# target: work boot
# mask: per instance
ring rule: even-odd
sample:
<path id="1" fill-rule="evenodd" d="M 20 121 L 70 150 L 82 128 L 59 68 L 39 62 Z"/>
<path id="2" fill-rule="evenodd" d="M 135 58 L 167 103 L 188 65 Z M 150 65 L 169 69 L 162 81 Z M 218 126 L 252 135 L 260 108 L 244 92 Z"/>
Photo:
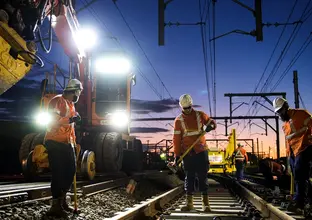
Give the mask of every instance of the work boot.
<path id="1" fill-rule="evenodd" d="M 181 211 L 189 211 L 193 209 L 194 209 L 193 202 L 193 195 L 186 195 L 186 205 L 181 207 Z"/>
<path id="2" fill-rule="evenodd" d="M 61 202 L 63 208 L 66 212 L 70 212 L 70 213 L 74 212 L 74 208 L 71 206 L 69 206 L 66 200 L 66 194 L 62 194 L 61 201 Z"/>
<path id="3" fill-rule="evenodd" d="M 61 204 L 61 200 L 59 199 L 53 199 L 52 201 L 52 205 L 50 209 L 46 214 L 47 216 L 64 217 L 68 217 L 67 214 L 63 208 Z"/>
<path id="4" fill-rule="evenodd" d="M 211 212 L 211 209 L 209 203 L 209 199 L 208 195 L 202 195 L 203 210 L 203 212 Z"/>

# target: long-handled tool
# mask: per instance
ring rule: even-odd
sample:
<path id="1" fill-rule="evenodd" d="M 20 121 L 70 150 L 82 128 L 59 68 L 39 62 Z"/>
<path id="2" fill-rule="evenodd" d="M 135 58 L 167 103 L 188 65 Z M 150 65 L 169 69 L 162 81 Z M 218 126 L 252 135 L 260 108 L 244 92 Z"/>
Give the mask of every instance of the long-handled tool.
<path id="1" fill-rule="evenodd" d="M 175 165 L 167 164 L 167 166 L 175 175 L 178 171 L 178 167 L 181 162 L 183 159 L 193 148 L 200 140 L 206 133 L 206 131 L 203 131 L 200 135 L 193 143 L 183 154 L 176 163 Z"/>
<path id="2" fill-rule="evenodd" d="M 76 168 L 74 177 L 73 181 L 74 191 L 74 209 L 73 213 L 74 215 L 78 215 L 79 214 L 78 212 L 78 208 L 77 193 L 77 182 L 76 178 L 77 174 L 77 165 L 78 157 L 80 149 L 76 147 L 78 146 L 76 144 L 75 146 L 75 150 L 76 158 L 75 156 L 76 160 L 75 162 L 76 164 Z"/>
<path id="3" fill-rule="evenodd" d="M 75 173 L 73 182 L 74 188 L 74 214 L 78 214 L 78 209 L 77 194 L 77 190 L 76 177 L 76 173 Z"/>

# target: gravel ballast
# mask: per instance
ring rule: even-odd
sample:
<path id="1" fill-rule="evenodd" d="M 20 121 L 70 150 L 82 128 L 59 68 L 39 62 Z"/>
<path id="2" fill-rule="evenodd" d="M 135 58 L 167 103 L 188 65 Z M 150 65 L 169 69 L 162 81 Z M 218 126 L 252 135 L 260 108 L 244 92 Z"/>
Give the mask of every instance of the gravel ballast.
<path id="1" fill-rule="evenodd" d="M 68 215 L 70 219 L 84 220 L 99 219 L 108 218 L 114 216 L 115 213 L 119 211 L 123 211 L 124 209 L 132 206 L 153 196 L 161 194 L 169 189 L 164 186 L 162 186 L 158 183 L 154 183 L 148 180 L 143 179 L 138 183 L 134 192 L 132 195 L 126 193 L 126 188 L 120 188 L 101 193 L 96 194 L 85 198 L 79 198 L 78 208 L 80 211 L 79 215 L 73 218 L 71 213 Z M 49 201 L 43 202 L 36 202 L 31 204 L 25 205 L 16 205 L 12 207 L 0 209 L 0 219 L 5 220 L 18 220 L 27 219 L 31 220 L 44 219 L 61 219 L 46 216 L 45 213 L 49 210 L 50 206 Z"/>

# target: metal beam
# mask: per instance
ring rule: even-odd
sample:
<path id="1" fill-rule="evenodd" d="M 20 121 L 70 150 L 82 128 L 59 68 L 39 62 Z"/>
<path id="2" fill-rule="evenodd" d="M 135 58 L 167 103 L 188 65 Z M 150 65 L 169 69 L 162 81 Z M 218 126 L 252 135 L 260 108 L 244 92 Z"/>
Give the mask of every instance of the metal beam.
<path id="1" fill-rule="evenodd" d="M 232 97 L 236 96 L 238 97 L 253 96 L 283 96 L 284 98 L 286 97 L 286 93 L 284 92 L 277 92 L 275 93 L 225 93 L 224 96 L 227 97 Z"/>
<path id="2" fill-rule="evenodd" d="M 217 117 L 213 117 L 214 120 L 229 120 L 231 117 L 234 120 L 241 120 L 252 119 L 250 120 L 257 119 L 274 119 L 279 117 L 277 116 L 231 116 L 233 117 L 225 116 L 219 116 Z M 176 119 L 173 117 L 170 117 L 166 118 L 139 118 L 131 119 L 132 122 L 137 121 L 173 121 Z"/>

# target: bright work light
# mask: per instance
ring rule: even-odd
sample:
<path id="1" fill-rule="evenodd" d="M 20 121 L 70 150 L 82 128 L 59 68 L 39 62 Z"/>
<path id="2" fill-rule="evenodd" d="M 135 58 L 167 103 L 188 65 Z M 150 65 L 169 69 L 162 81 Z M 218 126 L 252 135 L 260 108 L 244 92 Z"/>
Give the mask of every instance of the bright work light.
<path id="1" fill-rule="evenodd" d="M 35 120 L 36 124 L 40 125 L 41 126 L 45 126 L 49 124 L 50 122 L 51 124 L 52 119 L 51 115 L 47 112 L 40 112 L 35 115 Z"/>
<path id="2" fill-rule="evenodd" d="M 131 70 L 131 63 L 127 58 L 120 56 L 106 56 L 108 57 L 103 57 L 96 60 L 95 64 L 96 72 L 100 73 L 109 74 L 125 74 L 130 72 Z"/>
<path id="3" fill-rule="evenodd" d="M 74 39 L 78 47 L 83 48 L 83 50 L 87 50 L 92 48 L 95 44 L 97 40 L 97 36 L 95 32 L 91 29 L 83 28 L 77 31 L 74 37 Z"/>
<path id="4" fill-rule="evenodd" d="M 128 125 L 129 119 L 126 113 L 126 112 L 121 111 L 117 111 L 113 113 L 112 114 L 111 121 L 113 126 L 120 127 L 126 127 Z"/>

